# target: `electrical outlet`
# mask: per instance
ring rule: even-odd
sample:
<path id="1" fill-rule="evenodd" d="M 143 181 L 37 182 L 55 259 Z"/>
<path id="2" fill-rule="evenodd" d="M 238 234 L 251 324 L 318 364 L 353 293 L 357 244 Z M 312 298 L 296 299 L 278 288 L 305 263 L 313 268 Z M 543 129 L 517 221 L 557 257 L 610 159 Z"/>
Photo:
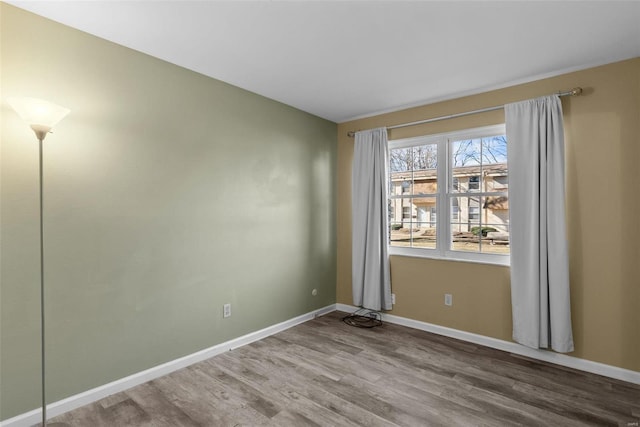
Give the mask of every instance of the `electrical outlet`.
<path id="1" fill-rule="evenodd" d="M 396 294 L 394 293 L 391 294 L 391 299 L 392 305 L 395 305 L 396 303 Z"/>
<path id="2" fill-rule="evenodd" d="M 453 303 L 452 298 L 452 294 L 445 294 L 444 297 L 444 302 L 446 306 L 452 306 Z"/>
<path id="3" fill-rule="evenodd" d="M 226 318 L 231 316 L 231 304 L 229 303 L 223 305 L 223 317 Z"/>
<path id="4" fill-rule="evenodd" d="M 311 293 L 313 297 L 317 296 L 318 292 L 317 289 L 314 288 Z"/>

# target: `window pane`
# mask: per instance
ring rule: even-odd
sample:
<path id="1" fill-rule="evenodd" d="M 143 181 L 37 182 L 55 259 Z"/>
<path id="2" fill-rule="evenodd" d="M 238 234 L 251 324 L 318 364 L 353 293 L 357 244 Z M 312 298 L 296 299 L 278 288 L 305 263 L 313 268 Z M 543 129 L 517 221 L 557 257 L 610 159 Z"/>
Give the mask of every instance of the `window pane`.
<path id="1" fill-rule="evenodd" d="M 413 194 L 433 194 L 437 192 L 437 145 L 433 144 L 427 144 L 413 147 L 413 181 L 414 186 L 413 190 Z"/>
<path id="2" fill-rule="evenodd" d="M 390 173 L 390 195 L 403 195 L 411 194 L 413 188 L 412 183 L 412 172 L 410 171 L 408 172 L 402 172 Z"/>
<path id="3" fill-rule="evenodd" d="M 402 227 L 406 224 L 410 224 L 411 220 L 410 199 L 403 199 L 399 198 L 397 199 L 391 199 L 389 210 L 389 222 L 390 226 L 394 226 L 396 224 Z"/>
<path id="4" fill-rule="evenodd" d="M 452 171 L 451 192 L 471 192 L 480 191 L 484 192 L 497 191 L 506 191 L 508 186 L 507 149 L 506 136 L 500 135 L 478 139 L 456 141 L 452 143 Z"/>
<path id="5" fill-rule="evenodd" d="M 481 172 L 482 148 L 482 139 L 470 139 L 468 140 L 454 141 L 451 145 L 452 168 L 451 179 L 451 192 L 459 192 L 478 191 L 480 187 L 479 184 L 479 179 Z"/>
<path id="6" fill-rule="evenodd" d="M 482 145 L 480 139 L 470 139 L 468 140 L 456 141 L 452 143 L 452 163 L 454 168 L 460 167 L 477 166 L 481 165 L 481 149 Z"/>
<path id="7" fill-rule="evenodd" d="M 390 236 L 390 246 L 432 248 L 436 247 L 436 197 L 422 197 L 420 198 L 392 199 L 391 203 Z"/>
<path id="8" fill-rule="evenodd" d="M 390 217 L 389 221 L 390 227 L 390 246 L 410 246 L 410 240 L 411 236 L 410 232 L 411 228 L 410 199 L 396 198 L 390 200 Z M 408 215 L 408 219 L 404 217 Z"/>
<path id="9" fill-rule="evenodd" d="M 508 196 L 488 196 L 483 198 L 482 205 L 483 238 L 481 248 L 481 252 L 486 253 L 496 253 L 507 254 L 510 252 L 509 247 L 509 213 Z"/>
<path id="10" fill-rule="evenodd" d="M 392 195 L 431 194 L 437 193 L 437 144 L 425 144 L 413 147 L 390 150 L 390 191 Z"/>
<path id="11" fill-rule="evenodd" d="M 433 144 L 429 144 L 427 145 L 423 145 L 412 147 L 413 153 L 413 169 L 417 171 L 418 170 L 435 170 L 437 167 L 437 145 Z"/>
<path id="12" fill-rule="evenodd" d="M 507 196 L 489 196 L 485 197 L 451 197 L 451 250 L 471 252 L 509 254 L 509 223 L 508 200 Z"/>
<path id="13" fill-rule="evenodd" d="M 507 148 L 506 137 L 504 134 L 499 136 L 495 136 L 482 139 L 482 163 L 486 165 L 490 164 L 507 163 Z"/>
<path id="14" fill-rule="evenodd" d="M 436 206 L 436 197 L 422 197 L 420 198 L 414 198 L 413 202 L 416 212 L 416 223 L 414 228 L 412 241 L 414 247 L 432 248 L 436 248 L 436 223 L 437 219 Z"/>
<path id="15" fill-rule="evenodd" d="M 402 206 L 401 199 L 394 199 L 389 200 L 389 224 L 391 231 L 396 230 L 402 228 Z"/>
<path id="16" fill-rule="evenodd" d="M 482 163 L 483 191 L 506 191 L 508 187 L 507 147 L 506 136 L 501 135 L 482 139 Z"/>
<path id="17" fill-rule="evenodd" d="M 488 224 L 483 226 L 483 230 L 486 230 L 483 236 L 482 241 L 481 252 L 484 253 L 510 254 L 508 225 L 507 227 L 502 224 Z"/>
<path id="18" fill-rule="evenodd" d="M 478 236 L 478 232 L 480 225 L 480 197 L 453 197 L 451 200 L 451 249 L 455 250 L 476 252 L 480 251 L 480 240 Z"/>
<path id="19" fill-rule="evenodd" d="M 411 148 L 402 148 L 398 149 L 394 149 L 390 150 L 390 173 L 399 172 L 404 172 L 412 170 L 412 152 Z"/>
<path id="20" fill-rule="evenodd" d="M 402 246 L 406 247 L 411 246 L 411 242 L 413 226 L 412 209 L 412 202 L 410 198 L 392 199 L 392 209 L 393 213 L 390 220 L 390 246 Z"/>

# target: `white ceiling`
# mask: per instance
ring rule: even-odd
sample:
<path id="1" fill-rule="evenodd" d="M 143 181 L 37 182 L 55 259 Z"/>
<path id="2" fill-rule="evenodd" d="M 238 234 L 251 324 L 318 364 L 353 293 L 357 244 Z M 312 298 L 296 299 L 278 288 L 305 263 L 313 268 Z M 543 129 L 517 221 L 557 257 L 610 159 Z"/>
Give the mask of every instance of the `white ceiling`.
<path id="1" fill-rule="evenodd" d="M 565 1 L 559 2 L 523 1 L 434 1 L 424 2 L 376 1 L 260 1 L 7 1 L 12 4 L 67 25 L 268 97 L 336 122 L 467 95 L 592 66 L 640 56 L 640 1 Z"/>

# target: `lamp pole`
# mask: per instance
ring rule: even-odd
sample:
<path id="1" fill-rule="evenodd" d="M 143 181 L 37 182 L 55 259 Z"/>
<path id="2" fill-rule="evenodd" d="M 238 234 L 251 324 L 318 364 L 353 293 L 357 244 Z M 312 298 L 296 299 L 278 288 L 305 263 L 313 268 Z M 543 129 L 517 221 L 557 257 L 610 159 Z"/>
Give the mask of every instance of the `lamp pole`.
<path id="1" fill-rule="evenodd" d="M 39 150 L 39 233 L 40 259 L 40 282 L 41 346 L 41 388 L 42 422 L 43 427 L 47 425 L 46 390 L 45 325 L 45 295 L 44 266 L 44 238 L 43 215 L 43 142 L 46 136 L 57 123 L 68 114 L 70 110 L 40 99 L 30 98 L 12 98 L 7 101 L 35 133 L 38 140 Z"/>
<path id="2" fill-rule="evenodd" d="M 43 145 L 44 135 L 39 134 L 37 130 L 36 133 L 39 143 L 39 220 L 40 242 L 40 297 L 41 319 L 41 377 L 42 421 L 43 426 L 47 426 L 46 401 L 45 372 L 46 374 L 45 365 L 46 361 L 45 356 L 45 316 L 44 271 L 44 240 L 43 217 Z"/>

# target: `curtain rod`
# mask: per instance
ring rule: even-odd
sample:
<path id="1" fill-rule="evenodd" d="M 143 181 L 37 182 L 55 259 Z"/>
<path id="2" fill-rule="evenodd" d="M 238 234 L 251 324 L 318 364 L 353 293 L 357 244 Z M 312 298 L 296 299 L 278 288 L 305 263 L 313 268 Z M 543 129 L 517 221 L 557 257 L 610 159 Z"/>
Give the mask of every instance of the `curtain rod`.
<path id="1" fill-rule="evenodd" d="M 496 110 L 503 109 L 505 105 L 501 105 L 459 113 L 422 120 L 394 125 L 385 127 L 388 130 L 395 129 L 444 120 L 466 116 Z M 567 91 L 554 93 L 556 95 L 561 97 L 566 96 L 578 96 L 582 94 L 583 90 L 581 87 L 576 87 Z M 348 137 L 354 137 L 356 132 L 355 130 L 347 132 Z"/>

